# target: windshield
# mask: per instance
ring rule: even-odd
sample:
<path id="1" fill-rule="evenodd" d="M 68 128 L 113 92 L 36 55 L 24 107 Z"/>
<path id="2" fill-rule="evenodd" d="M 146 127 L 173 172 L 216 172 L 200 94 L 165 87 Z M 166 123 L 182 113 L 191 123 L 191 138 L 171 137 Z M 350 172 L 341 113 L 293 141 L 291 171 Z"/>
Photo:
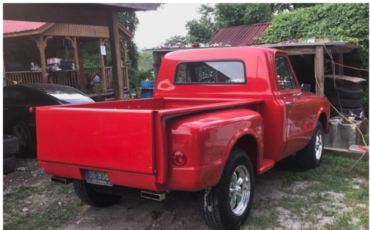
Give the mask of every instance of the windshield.
<path id="1" fill-rule="evenodd" d="M 94 102 L 93 100 L 79 91 L 73 88 L 65 87 L 45 87 L 39 86 L 41 87 L 35 87 L 36 89 L 40 91 L 56 98 L 61 101 L 65 104 L 69 104 L 86 103 Z"/>
<path id="2" fill-rule="evenodd" d="M 224 84 L 241 83 L 246 83 L 245 73 L 245 69 L 244 64 L 240 61 L 208 61 L 206 62 L 192 62 L 182 63 L 178 65 L 175 78 L 175 83 L 192 83 L 201 84 L 220 83 Z"/>

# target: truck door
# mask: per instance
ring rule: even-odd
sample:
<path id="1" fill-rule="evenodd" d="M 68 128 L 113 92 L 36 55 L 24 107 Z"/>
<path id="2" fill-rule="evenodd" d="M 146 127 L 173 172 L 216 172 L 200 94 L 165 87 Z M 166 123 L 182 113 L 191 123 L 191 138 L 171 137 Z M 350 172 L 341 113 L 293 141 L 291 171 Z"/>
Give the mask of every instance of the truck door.
<path id="1" fill-rule="evenodd" d="M 308 129 L 309 128 L 308 124 L 310 111 L 311 107 L 308 100 L 307 94 L 302 93 L 293 72 L 287 56 L 282 54 L 281 55 L 277 54 L 275 57 L 276 73 L 277 80 L 279 88 L 278 97 L 281 101 L 281 105 L 285 111 L 286 147 L 283 155 L 285 156 L 295 152 L 305 147 L 309 140 Z"/>

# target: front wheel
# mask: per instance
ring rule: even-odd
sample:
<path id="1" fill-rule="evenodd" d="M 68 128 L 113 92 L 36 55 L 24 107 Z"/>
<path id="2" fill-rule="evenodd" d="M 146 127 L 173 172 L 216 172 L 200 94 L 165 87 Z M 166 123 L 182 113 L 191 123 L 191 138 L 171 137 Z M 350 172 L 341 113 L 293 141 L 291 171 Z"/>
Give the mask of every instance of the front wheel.
<path id="1" fill-rule="evenodd" d="M 208 226 L 214 229 L 221 230 L 236 229 L 241 228 L 242 224 L 246 221 L 250 211 L 254 193 L 254 175 L 252 165 L 246 153 L 242 150 L 238 148 L 234 148 L 230 154 L 228 161 L 227 161 L 219 183 L 217 186 L 202 191 L 201 202 L 201 207 L 204 219 Z"/>
<path id="2" fill-rule="evenodd" d="M 318 167 L 321 163 L 324 143 L 324 133 L 322 125 L 319 121 L 317 124 L 314 132 L 308 145 L 304 148 L 296 153 L 297 162 L 299 167 L 303 170 L 307 170 L 309 169 Z"/>

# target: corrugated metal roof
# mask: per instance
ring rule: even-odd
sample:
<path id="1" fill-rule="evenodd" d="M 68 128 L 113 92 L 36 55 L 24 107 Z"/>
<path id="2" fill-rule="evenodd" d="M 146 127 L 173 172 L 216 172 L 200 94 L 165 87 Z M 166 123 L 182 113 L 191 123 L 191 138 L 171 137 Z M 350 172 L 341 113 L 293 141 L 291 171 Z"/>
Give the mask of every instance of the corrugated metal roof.
<path id="1" fill-rule="evenodd" d="M 41 22 L 35 22 L 23 21 L 3 20 L 3 34 L 13 33 L 20 32 L 38 30 L 40 30 L 46 26 L 50 24 L 49 23 Z"/>
<path id="2" fill-rule="evenodd" d="M 261 42 L 257 40 L 255 40 L 255 38 L 261 35 L 266 29 L 270 24 L 268 23 L 256 23 L 258 24 L 243 25 L 239 26 L 235 26 L 223 28 L 213 37 L 209 43 L 210 45 L 216 43 L 225 43 L 230 42 L 232 46 L 242 46 L 254 44 L 260 44 Z"/>
<path id="3" fill-rule="evenodd" d="M 42 22 L 35 22 L 23 21 L 3 20 L 3 34 L 17 33 L 21 32 L 38 30 L 39 31 L 46 27 L 46 26 L 50 25 L 50 23 Z M 120 23 L 118 23 L 118 27 L 124 31 L 128 36 L 133 37 L 133 34 L 125 27 Z"/>

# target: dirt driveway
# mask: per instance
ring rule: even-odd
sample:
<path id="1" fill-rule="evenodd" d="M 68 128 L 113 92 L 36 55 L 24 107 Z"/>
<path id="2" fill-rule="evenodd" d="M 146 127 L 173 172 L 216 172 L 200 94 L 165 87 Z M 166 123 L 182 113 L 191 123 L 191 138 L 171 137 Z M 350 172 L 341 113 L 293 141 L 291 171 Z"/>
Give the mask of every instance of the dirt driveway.
<path id="1" fill-rule="evenodd" d="M 120 203 L 108 208 L 102 209 L 95 208 L 82 204 L 75 195 L 72 185 L 61 185 L 49 182 L 49 177 L 39 168 L 35 159 L 18 159 L 18 170 L 4 177 L 4 229 L 78 229 L 82 230 L 101 229 L 121 230 L 126 229 L 138 230 L 163 229 L 177 229 L 208 230 L 200 215 L 196 193 L 174 192 L 170 193 L 165 201 L 159 202 L 143 199 L 133 194 L 123 197 Z M 278 163 L 274 169 L 256 178 L 256 185 L 255 196 L 250 217 L 242 229 L 368 229 L 369 219 L 368 215 L 369 189 L 368 181 L 369 169 L 368 160 L 364 161 L 351 173 L 347 173 L 347 169 L 355 160 L 330 156 L 325 156 L 323 164 L 317 169 L 306 172 L 299 172 L 295 165 L 294 156 Z"/>

